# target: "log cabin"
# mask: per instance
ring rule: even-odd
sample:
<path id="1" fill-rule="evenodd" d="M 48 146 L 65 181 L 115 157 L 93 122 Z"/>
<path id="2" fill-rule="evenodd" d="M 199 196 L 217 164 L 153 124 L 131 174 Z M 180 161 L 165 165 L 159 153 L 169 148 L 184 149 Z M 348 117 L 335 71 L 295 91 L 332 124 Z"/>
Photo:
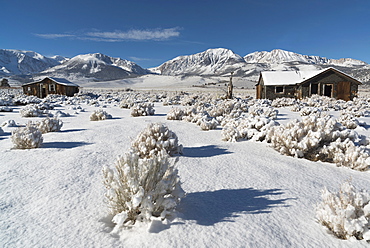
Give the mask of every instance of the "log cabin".
<path id="1" fill-rule="evenodd" d="M 56 94 L 60 95 L 73 96 L 74 94 L 79 92 L 79 87 L 78 85 L 67 80 L 63 78 L 62 78 L 47 77 L 40 81 L 23 84 L 22 86 L 24 94 L 28 95 L 32 95 L 36 96 L 40 98 L 43 98 L 50 94 Z"/>
<path id="2" fill-rule="evenodd" d="M 268 99 L 273 100 L 277 98 L 283 97 L 301 99 L 315 95 L 313 94 L 326 96 L 347 101 L 351 100 L 358 95 L 358 86 L 362 84 L 361 82 L 346 74 L 334 68 L 331 67 L 326 69 L 314 71 L 269 71 L 261 72 L 260 75 L 259 80 L 256 86 L 256 99 Z"/>

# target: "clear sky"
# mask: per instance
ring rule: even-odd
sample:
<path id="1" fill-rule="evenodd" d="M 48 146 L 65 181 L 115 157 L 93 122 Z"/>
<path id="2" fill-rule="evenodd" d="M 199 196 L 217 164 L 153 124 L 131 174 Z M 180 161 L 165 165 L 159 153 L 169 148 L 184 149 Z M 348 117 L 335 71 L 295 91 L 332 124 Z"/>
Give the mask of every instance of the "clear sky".
<path id="1" fill-rule="evenodd" d="M 181 55 L 188 55 L 204 51 L 210 48 L 227 48 L 242 56 L 255 51 L 270 51 L 277 48 L 307 55 L 316 55 L 336 59 L 347 57 L 362 60 L 370 64 L 370 0 L 231 0 L 225 1 L 215 0 L 63 0 L 0 0 L 1 11 L 0 48 L 26 50 L 34 51 L 46 56 L 60 55 L 68 57 L 89 53 L 100 53 L 133 61 L 145 68 L 153 67 Z"/>

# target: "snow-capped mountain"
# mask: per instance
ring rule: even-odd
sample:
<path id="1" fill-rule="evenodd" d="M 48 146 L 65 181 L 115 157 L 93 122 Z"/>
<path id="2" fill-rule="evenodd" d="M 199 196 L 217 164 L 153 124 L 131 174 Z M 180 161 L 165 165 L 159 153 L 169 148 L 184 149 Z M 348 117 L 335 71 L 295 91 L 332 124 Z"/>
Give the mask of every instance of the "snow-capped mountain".
<path id="1" fill-rule="evenodd" d="M 185 56 L 180 56 L 173 59 L 164 63 L 158 67 L 151 70 L 159 72 L 164 75 L 221 75 L 235 71 L 241 67 L 245 65 L 245 61 L 241 56 L 236 54 L 232 51 L 227 49 L 221 48 L 215 49 L 209 49 L 203 52 L 191 55 Z"/>
<path id="2" fill-rule="evenodd" d="M 303 55 L 292 52 L 279 49 L 275 49 L 270 52 L 265 51 L 259 52 L 254 52 L 249 54 L 244 57 L 245 62 L 250 63 L 259 63 L 278 64 L 290 62 L 296 62 L 309 64 L 326 65 L 349 66 L 363 66 L 368 64 L 364 62 L 359 60 L 347 58 L 337 59 L 339 60 L 333 59 L 328 59 L 324 57 L 316 56 Z"/>
<path id="3" fill-rule="evenodd" d="M 145 75 L 151 72 L 145 69 L 144 69 L 135 63 L 130 61 L 118 58 L 113 58 L 103 54 L 99 53 L 89 54 L 79 55 L 72 58 L 59 65 L 46 70 L 41 72 L 38 76 L 48 76 L 69 78 L 72 79 L 85 78 L 102 81 L 114 80 L 119 79 L 141 75 Z"/>
<path id="4" fill-rule="evenodd" d="M 220 76 L 227 75 L 233 70 L 234 75 L 245 77 L 253 81 L 258 81 L 259 72 L 273 70 L 278 71 L 295 70 L 299 71 L 304 70 L 317 70 L 329 67 L 335 67 L 351 75 L 351 74 L 361 81 L 365 82 L 369 80 L 370 65 L 362 61 L 348 58 L 342 59 L 329 59 L 324 57 L 316 56 L 303 55 L 292 52 L 279 49 L 272 50 L 271 52 L 264 51 L 251 53 L 243 57 L 239 56 L 230 50 L 222 48 L 216 49 L 209 49 L 203 52 L 186 56 L 180 56 L 164 63 L 158 67 L 150 69 L 154 72 L 164 75 L 171 75 L 175 76 L 182 75 L 193 75 L 212 76 L 216 75 Z"/>
<path id="5" fill-rule="evenodd" d="M 60 62 L 56 59 L 46 57 L 38 53 L 30 51 L 26 51 L 7 49 L 0 49 L 0 76 L 25 75 L 34 74 L 40 72 L 49 68 L 60 64 Z"/>

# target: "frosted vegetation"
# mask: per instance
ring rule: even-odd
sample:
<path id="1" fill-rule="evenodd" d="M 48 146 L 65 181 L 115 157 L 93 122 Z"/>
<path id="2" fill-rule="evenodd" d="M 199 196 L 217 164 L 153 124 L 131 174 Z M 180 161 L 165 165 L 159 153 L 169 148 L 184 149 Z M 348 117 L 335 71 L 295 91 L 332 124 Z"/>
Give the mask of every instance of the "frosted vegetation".
<path id="1" fill-rule="evenodd" d="M 319 223 L 320 223 L 326 227 L 336 236 L 341 239 L 346 239 L 355 238 L 360 240 L 364 239 L 370 242 L 370 192 L 365 190 L 358 190 L 352 185 L 350 181 L 347 181 L 340 186 L 340 192 L 329 192 L 326 188 L 322 190 L 322 202 L 319 203 L 316 208 L 316 217 Z"/>
<path id="2" fill-rule="evenodd" d="M 12 132 L 12 134 L 11 138 L 15 149 L 26 149 L 39 148 L 42 144 L 43 140 L 42 133 L 37 127 L 31 124 L 27 124 L 25 127 L 19 127 Z"/>
<path id="3" fill-rule="evenodd" d="M 72 118 L 86 111 L 82 106 L 88 106 L 91 113 L 87 113 L 86 118 L 92 121 L 103 120 L 113 118 L 102 108 L 116 107 L 121 111 L 129 111 L 131 120 L 141 119 L 133 117 L 144 116 L 154 119 L 154 106 L 169 106 L 166 118 L 169 122 L 177 125 L 182 122 L 187 125 L 194 124 L 207 133 L 216 133 L 223 142 L 258 142 L 262 145 L 274 148 L 278 153 L 296 158 L 326 162 L 366 173 L 370 166 L 369 139 L 360 133 L 369 127 L 361 118 L 370 116 L 370 99 L 362 97 L 349 102 L 316 96 L 300 100 L 282 98 L 274 100 L 256 100 L 249 96 L 239 95 L 230 101 L 217 94 L 200 93 L 168 92 L 153 93 L 126 91 L 96 91 L 81 93 L 73 97 L 51 95 L 44 99 L 22 95 L 15 92 L 11 94 L 0 93 L 0 107 L 8 110 L 1 113 L 6 115 L 16 109 L 24 122 L 19 124 L 10 119 L 2 124 L 0 129 L 1 141 L 8 130 L 12 129 L 11 138 L 15 149 L 28 149 L 41 147 L 43 143 L 43 134 L 60 131 L 63 125 L 62 118 Z M 184 152 L 176 134 L 165 125 L 160 123 L 150 123 L 132 140 L 130 148 L 117 158 L 114 169 L 104 165 L 102 172 L 105 189 L 105 200 L 110 210 L 111 220 L 117 229 L 134 225 L 137 221 L 144 222 L 162 221 L 175 213 L 176 208 L 184 194 L 181 186 L 174 156 L 179 156 Z M 339 193 L 331 193 L 325 188 L 322 193 L 322 202 L 316 207 L 316 219 L 341 239 L 361 239 L 370 240 L 369 221 L 369 191 L 356 191 L 350 182 L 342 185 Z M 288 112 L 297 118 L 284 119 L 284 113 Z M 321 166 L 330 166 L 323 163 L 317 163 Z"/>
<path id="4" fill-rule="evenodd" d="M 154 218 L 159 218 L 163 220 L 173 212 L 180 200 L 185 194 L 181 187 L 177 170 L 175 167 L 175 161 L 169 159 L 169 155 L 180 152 L 180 146 L 178 144 L 177 136 L 164 125 L 156 123 L 157 124 L 151 124 L 143 131 L 138 136 L 132 144 L 130 151 L 124 155 L 119 157 L 116 162 L 115 171 L 105 166 L 103 170 L 104 184 L 106 188 L 105 196 L 112 215 L 114 215 L 113 220 L 117 228 L 133 225 L 137 221 L 150 221 Z"/>
<path id="5" fill-rule="evenodd" d="M 109 119 L 112 119 L 112 116 L 105 111 L 101 109 L 97 110 L 95 110 L 90 116 L 90 120 L 93 121 L 97 121 Z"/>

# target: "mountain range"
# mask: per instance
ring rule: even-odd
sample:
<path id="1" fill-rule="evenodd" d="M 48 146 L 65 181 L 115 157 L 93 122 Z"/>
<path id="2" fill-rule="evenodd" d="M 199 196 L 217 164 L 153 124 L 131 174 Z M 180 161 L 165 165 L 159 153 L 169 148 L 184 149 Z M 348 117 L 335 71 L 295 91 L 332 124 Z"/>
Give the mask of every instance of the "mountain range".
<path id="1" fill-rule="evenodd" d="M 115 58 L 99 53 L 79 55 L 69 59 L 61 56 L 47 57 L 32 51 L 11 50 L 7 49 L 0 49 L 0 77 L 9 77 L 22 83 L 28 82 L 45 76 L 60 77 L 66 78 L 73 81 L 85 80 L 90 81 L 107 81 L 139 76 L 149 74 L 157 74 L 173 76 L 228 76 L 232 72 L 237 76 L 245 78 L 252 81 L 258 81 L 259 72 L 273 70 L 277 71 L 286 70 L 315 70 L 330 67 L 336 68 L 348 74 L 365 83 L 370 81 L 370 65 L 365 62 L 349 58 L 337 59 L 328 59 L 324 57 L 304 55 L 279 49 L 270 51 L 254 52 L 243 57 L 228 49 L 222 48 L 210 49 L 200 53 L 184 56 L 180 56 L 166 62 L 155 68 L 145 69 L 131 61 L 119 58 Z"/>

